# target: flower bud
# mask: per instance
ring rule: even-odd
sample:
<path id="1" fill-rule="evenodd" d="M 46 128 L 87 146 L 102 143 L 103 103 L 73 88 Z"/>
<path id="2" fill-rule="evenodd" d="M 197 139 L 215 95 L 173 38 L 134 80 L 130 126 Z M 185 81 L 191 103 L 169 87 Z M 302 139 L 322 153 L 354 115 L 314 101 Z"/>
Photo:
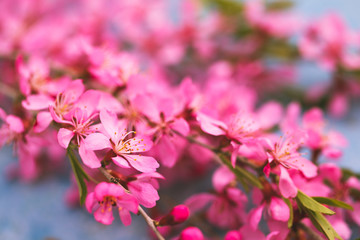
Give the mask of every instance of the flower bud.
<path id="1" fill-rule="evenodd" d="M 227 240 L 241 240 L 242 238 L 239 232 L 235 231 L 229 231 L 226 235 L 224 239 Z"/>
<path id="2" fill-rule="evenodd" d="M 181 223 L 187 220 L 189 216 L 189 210 L 187 206 L 183 205 L 176 205 L 171 211 L 171 212 L 162 218 L 160 220 L 158 225 L 161 226 L 169 225 L 173 225 Z"/>
<path id="3" fill-rule="evenodd" d="M 203 234 L 202 233 L 198 228 L 194 227 L 188 227 L 182 231 L 180 235 L 179 240 L 203 240 L 204 238 Z"/>

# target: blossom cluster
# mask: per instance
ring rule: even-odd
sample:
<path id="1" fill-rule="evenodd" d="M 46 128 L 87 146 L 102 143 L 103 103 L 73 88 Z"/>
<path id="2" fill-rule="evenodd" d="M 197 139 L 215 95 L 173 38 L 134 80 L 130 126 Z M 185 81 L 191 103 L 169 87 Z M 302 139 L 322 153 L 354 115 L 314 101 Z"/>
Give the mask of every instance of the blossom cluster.
<path id="1" fill-rule="evenodd" d="M 349 109 L 349 99 L 360 95 L 360 85 L 356 82 L 360 68 L 360 33 L 349 29 L 338 15 L 332 13 L 308 23 L 301 16 L 289 11 L 283 0 L 265 4 L 261 1 L 209 1 L 183 0 L 176 4 L 176 20 L 171 14 L 169 2 L 164 0 L 150 0 L 147 5 L 137 0 L 111 1 L 59 0 L 51 1 L 1 0 L 0 5 L 0 66 L 2 70 L 0 86 L 0 147 L 11 143 L 19 161 L 6 169 L 7 176 L 25 181 L 34 181 L 44 175 L 60 174 L 60 169 L 71 170 L 71 186 L 66 194 L 66 203 L 72 206 L 84 205 L 97 221 L 106 225 L 112 224 L 115 212 L 126 226 L 131 224 L 133 214 L 142 215 L 158 239 L 200 240 L 222 237 L 227 240 L 250 239 L 305 239 L 316 236 L 332 239 L 350 239 L 353 227 L 360 228 L 360 181 L 358 175 L 335 164 L 348 144 L 344 136 L 327 124 L 326 115 L 343 117 Z M 295 86 L 297 63 L 305 60 L 324 68 L 334 76 L 328 86 L 313 87 L 301 93 L 296 100 L 286 90 Z M 193 193 L 171 203 L 160 200 L 159 188 L 180 192 L 188 187 Z M 208 189 L 193 190 L 193 184 L 212 178 Z M 292 39 L 297 33 L 301 35 L 295 45 Z M 316 104 L 326 99 L 327 108 Z M 151 208 L 151 218 L 142 208 Z"/>

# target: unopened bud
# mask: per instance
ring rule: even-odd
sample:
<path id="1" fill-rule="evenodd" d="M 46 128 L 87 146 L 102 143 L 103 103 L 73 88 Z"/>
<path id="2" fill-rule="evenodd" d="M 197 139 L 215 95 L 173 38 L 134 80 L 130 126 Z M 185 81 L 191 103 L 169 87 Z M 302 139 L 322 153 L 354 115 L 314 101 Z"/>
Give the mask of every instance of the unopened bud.
<path id="1" fill-rule="evenodd" d="M 162 218 L 160 220 L 158 224 L 159 226 L 172 225 L 178 224 L 183 222 L 187 220 L 189 216 L 190 213 L 188 207 L 184 205 L 177 205 L 179 206 L 175 206 L 171 211 L 171 212 Z"/>
<path id="2" fill-rule="evenodd" d="M 226 235 L 224 239 L 225 240 L 241 240 L 242 238 L 239 232 L 235 231 L 229 231 Z"/>
<path id="3" fill-rule="evenodd" d="M 204 238 L 203 234 L 202 233 L 198 228 L 194 227 L 188 227 L 182 231 L 180 235 L 179 240 L 203 240 Z"/>

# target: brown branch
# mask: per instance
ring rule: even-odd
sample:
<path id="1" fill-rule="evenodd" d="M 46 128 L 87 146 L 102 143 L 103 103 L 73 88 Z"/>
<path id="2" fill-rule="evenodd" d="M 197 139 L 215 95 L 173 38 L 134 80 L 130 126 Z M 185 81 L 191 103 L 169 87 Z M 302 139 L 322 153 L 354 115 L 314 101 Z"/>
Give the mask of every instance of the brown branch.
<path id="1" fill-rule="evenodd" d="M 143 217 L 148 225 L 153 231 L 159 240 L 165 240 L 165 239 L 158 230 L 155 225 L 154 221 L 145 211 L 141 206 L 138 206 L 138 210 L 140 215 Z M 117 178 L 113 177 L 104 167 L 100 167 L 99 170 L 109 181 L 118 185 L 124 188 L 125 191 L 129 193 L 129 191 L 122 186 L 118 181 Z"/>

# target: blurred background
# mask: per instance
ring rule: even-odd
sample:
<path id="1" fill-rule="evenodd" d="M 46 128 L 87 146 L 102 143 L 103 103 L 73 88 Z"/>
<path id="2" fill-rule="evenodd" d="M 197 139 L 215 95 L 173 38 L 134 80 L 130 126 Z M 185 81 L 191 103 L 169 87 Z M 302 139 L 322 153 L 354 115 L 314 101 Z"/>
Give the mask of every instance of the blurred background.
<path id="1" fill-rule="evenodd" d="M 117 217 L 113 225 L 107 226 L 97 223 L 90 214 L 83 209 L 77 208 L 73 209 L 68 207 L 64 202 L 64 195 L 70 185 L 69 176 L 45 177 L 42 181 L 31 183 L 7 180 L 5 170 L 9 164 L 15 160 L 10 147 L 5 147 L 0 152 L 0 168 L 2 173 L 0 177 L 0 240 L 69 240 L 86 239 L 90 240 L 111 239 L 131 240 L 136 239 L 148 239 L 147 228 L 142 217 L 133 217 L 133 224 L 128 227 L 124 227 Z M 328 12 L 335 12 L 342 16 L 350 27 L 359 31 L 360 25 L 360 1 L 354 0 L 341 1 L 335 0 L 300 0 L 295 1 L 294 10 L 310 19 L 314 19 Z M 360 105 L 353 105 L 349 115 L 339 120 L 329 119 L 329 125 L 342 133 L 349 141 L 349 145 L 345 150 L 339 165 L 360 172 L 360 143 L 358 139 L 360 135 Z M 313 64 L 300 64 L 299 85 L 305 87 L 315 82 L 328 80 L 329 72 L 321 69 Z M 176 11 L 176 7 L 172 7 L 173 11 Z"/>

